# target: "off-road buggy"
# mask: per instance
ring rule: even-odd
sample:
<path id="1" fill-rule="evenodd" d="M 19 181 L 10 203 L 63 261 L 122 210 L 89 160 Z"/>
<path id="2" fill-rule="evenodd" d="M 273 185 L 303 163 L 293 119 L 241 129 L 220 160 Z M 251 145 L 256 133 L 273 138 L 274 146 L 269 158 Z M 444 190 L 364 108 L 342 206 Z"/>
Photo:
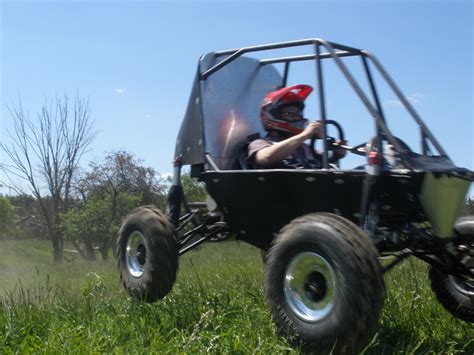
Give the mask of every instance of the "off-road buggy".
<path id="1" fill-rule="evenodd" d="M 474 219 L 470 217 L 457 218 L 474 174 L 469 170 L 456 167 L 407 99 L 373 55 L 366 51 L 317 39 L 309 39 L 214 52 L 201 57 L 186 113 L 177 139 L 174 175 L 166 213 L 150 206 L 141 207 L 131 212 L 120 229 L 116 249 L 121 279 L 125 287 L 133 297 L 150 302 L 165 296 L 175 282 L 179 256 L 207 241 L 219 242 L 233 238 L 261 248 L 265 264 L 265 292 L 271 315 L 278 332 L 287 337 L 292 344 L 318 353 L 358 351 L 365 346 L 375 331 L 384 299 L 384 273 L 408 256 L 414 256 L 430 264 L 429 276 L 433 290 L 444 307 L 455 316 L 469 322 L 474 321 Z M 250 136 L 265 134 L 259 118 L 259 109 L 262 99 L 268 92 L 287 86 L 291 63 L 313 60 L 316 70 L 316 89 L 323 128 L 322 169 L 280 169 L 258 170 L 247 169 L 245 148 Z M 341 169 L 329 163 L 329 156 L 344 132 L 338 123 L 327 119 L 322 64 L 332 61 L 357 95 L 373 119 L 375 130 L 366 136 L 366 142 L 354 146 L 342 145 L 350 153 L 366 157 L 365 165 L 352 169 Z M 374 72 L 385 82 L 416 123 L 419 130 L 420 153 L 416 153 L 400 138 L 392 134 L 377 91 Z M 181 167 L 191 165 L 191 176 L 205 183 L 209 196 L 207 202 L 187 203 L 180 183 Z M 265 52 L 290 48 L 311 48 L 312 54 L 259 59 L 243 56 L 251 52 Z M 349 57 L 359 57 L 366 82 L 365 90 L 346 67 L 345 60 Z M 339 138 L 328 136 L 330 124 L 337 126 Z M 380 262 L 379 257 L 392 256 L 391 261 Z"/>

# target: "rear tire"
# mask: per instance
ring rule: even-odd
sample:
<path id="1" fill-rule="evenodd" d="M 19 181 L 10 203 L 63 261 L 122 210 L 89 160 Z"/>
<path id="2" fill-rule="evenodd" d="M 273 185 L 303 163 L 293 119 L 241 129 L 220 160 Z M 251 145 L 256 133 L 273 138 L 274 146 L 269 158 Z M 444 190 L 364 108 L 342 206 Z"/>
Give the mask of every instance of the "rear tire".
<path id="1" fill-rule="evenodd" d="M 429 277 L 431 281 L 431 287 L 438 300 L 446 310 L 456 317 L 467 322 L 474 323 L 474 278 L 471 273 L 471 279 L 462 278 L 447 274 L 431 266 L 429 273 Z M 468 268 L 474 268 L 474 220 L 473 216 L 467 216 L 459 219 L 456 223 L 454 229 L 458 239 L 458 243 L 468 247 L 468 252 L 459 256 L 467 263 L 469 263 Z"/>
<path id="2" fill-rule="evenodd" d="M 456 277 L 452 275 L 445 274 L 431 266 L 429 273 L 429 277 L 431 281 L 431 287 L 438 300 L 446 310 L 456 317 L 467 322 L 474 323 L 474 281 L 469 282 Z"/>
<path id="3" fill-rule="evenodd" d="M 116 256 L 118 260 L 118 267 L 122 283 L 132 297 L 149 302 L 153 302 L 169 293 L 176 279 L 176 274 L 178 267 L 178 247 L 173 235 L 174 228 L 166 215 L 158 209 L 152 206 L 144 206 L 133 210 L 125 219 L 120 229 L 116 245 Z"/>
<path id="4" fill-rule="evenodd" d="M 377 251 L 359 228 L 341 217 L 326 213 L 307 215 L 294 220 L 281 230 L 267 256 L 267 262 L 265 266 L 265 284 L 266 294 L 272 318 L 276 325 L 278 333 L 286 336 L 293 345 L 320 354 L 333 353 L 354 353 L 361 350 L 366 345 L 376 328 L 384 296 L 384 284 L 381 270 L 377 260 Z"/>

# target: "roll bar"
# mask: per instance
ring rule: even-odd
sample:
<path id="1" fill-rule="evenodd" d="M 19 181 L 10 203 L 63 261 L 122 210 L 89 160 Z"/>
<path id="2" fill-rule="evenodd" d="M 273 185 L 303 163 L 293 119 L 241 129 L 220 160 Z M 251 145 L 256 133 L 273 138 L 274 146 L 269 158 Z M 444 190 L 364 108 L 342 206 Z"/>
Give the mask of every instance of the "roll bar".
<path id="1" fill-rule="evenodd" d="M 374 66 L 416 122 L 420 128 L 421 144 L 423 154 L 427 154 L 428 146 L 426 142 L 426 137 L 430 140 L 440 155 L 450 160 L 447 154 L 409 102 L 394 81 L 373 54 L 367 51 L 331 42 L 318 38 L 300 40 L 246 47 L 214 52 L 215 57 L 227 57 L 199 75 L 200 80 L 205 80 L 225 66 L 246 53 L 312 45 L 314 49 L 314 54 L 272 58 L 259 60 L 260 65 L 281 63 L 285 64 L 282 86 L 286 86 L 290 62 L 316 60 L 317 80 L 319 92 L 321 121 L 325 122 L 326 118 L 322 65 L 320 60 L 327 59 L 333 59 L 344 76 L 374 119 L 377 133 L 379 140 L 386 139 L 401 153 L 407 153 L 404 148 L 393 136 L 387 127 L 385 117 L 375 85 L 369 63 Z M 340 58 L 360 55 L 375 106 L 374 106 Z M 328 150 L 325 146 L 323 157 L 323 167 L 328 168 Z M 326 145 L 326 127 L 324 123 L 322 133 L 322 138 Z M 320 53 L 320 47 L 324 47 L 326 52 Z M 411 168 L 409 161 L 405 161 L 409 168 Z"/>

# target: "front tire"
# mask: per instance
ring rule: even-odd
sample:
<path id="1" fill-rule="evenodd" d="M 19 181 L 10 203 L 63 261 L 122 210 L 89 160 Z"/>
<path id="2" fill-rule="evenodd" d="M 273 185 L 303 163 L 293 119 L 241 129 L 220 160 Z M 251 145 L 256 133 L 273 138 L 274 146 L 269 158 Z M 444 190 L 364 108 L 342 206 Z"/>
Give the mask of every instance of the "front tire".
<path id="1" fill-rule="evenodd" d="M 175 229 L 166 215 L 158 209 L 152 206 L 144 206 L 133 210 L 125 219 L 120 229 L 116 245 L 116 253 L 121 280 L 124 286 L 132 297 L 149 302 L 153 302 L 169 293 L 176 279 L 176 274 L 178 267 L 178 247 L 173 235 Z"/>
<path id="2" fill-rule="evenodd" d="M 265 286 L 267 299 L 272 317 L 278 332 L 287 338 L 295 346 L 321 354 L 333 353 L 353 353 L 363 349 L 375 330 L 383 303 L 384 293 L 384 285 L 381 270 L 377 260 L 377 252 L 363 232 L 350 222 L 332 214 L 311 214 L 296 219 L 282 229 L 269 252 L 265 269 Z"/>

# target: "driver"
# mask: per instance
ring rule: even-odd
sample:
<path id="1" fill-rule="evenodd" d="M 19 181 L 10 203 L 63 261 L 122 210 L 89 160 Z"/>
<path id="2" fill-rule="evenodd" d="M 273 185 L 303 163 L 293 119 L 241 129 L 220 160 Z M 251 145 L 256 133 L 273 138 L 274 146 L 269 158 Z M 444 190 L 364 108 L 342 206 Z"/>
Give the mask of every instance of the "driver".
<path id="1" fill-rule="evenodd" d="M 322 122 L 318 121 L 309 122 L 303 115 L 304 101 L 313 90 L 311 86 L 305 85 L 290 86 L 268 93 L 261 104 L 261 118 L 264 128 L 268 133 L 264 139 L 256 139 L 249 144 L 247 160 L 253 168 L 313 169 L 322 168 L 322 162 L 321 155 L 313 152 L 309 145 L 303 143 L 308 139 L 321 137 Z M 333 155 L 328 162 L 333 163 L 345 156 L 345 149 L 334 149 Z"/>

